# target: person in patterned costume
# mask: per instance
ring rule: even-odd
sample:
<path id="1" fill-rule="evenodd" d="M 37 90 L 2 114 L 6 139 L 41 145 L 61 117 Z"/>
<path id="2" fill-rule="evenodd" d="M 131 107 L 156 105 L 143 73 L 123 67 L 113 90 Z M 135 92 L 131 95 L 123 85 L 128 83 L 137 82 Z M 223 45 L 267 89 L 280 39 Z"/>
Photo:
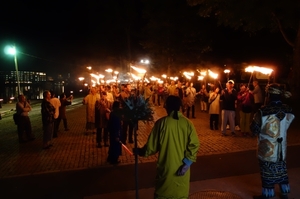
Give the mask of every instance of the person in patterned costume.
<path id="1" fill-rule="evenodd" d="M 259 196 L 254 196 L 253 199 L 267 199 L 275 197 L 274 185 L 278 183 L 281 191 L 280 199 L 288 199 L 287 195 L 290 191 L 289 181 L 288 179 L 286 163 L 287 139 L 287 131 L 295 116 L 292 114 L 292 110 L 289 106 L 282 103 L 281 98 L 282 96 L 289 97 L 292 95 L 288 92 L 284 92 L 281 88 L 279 84 L 269 84 L 266 88 L 266 92 L 268 99 L 268 104 L 260 108 L 254 116 L 252 123 L 250 124 L 250 128 L 253 134 L 258 136 L 258 148 L 257 153 L 259 162 L 262 185 L 262 194 Z"/>

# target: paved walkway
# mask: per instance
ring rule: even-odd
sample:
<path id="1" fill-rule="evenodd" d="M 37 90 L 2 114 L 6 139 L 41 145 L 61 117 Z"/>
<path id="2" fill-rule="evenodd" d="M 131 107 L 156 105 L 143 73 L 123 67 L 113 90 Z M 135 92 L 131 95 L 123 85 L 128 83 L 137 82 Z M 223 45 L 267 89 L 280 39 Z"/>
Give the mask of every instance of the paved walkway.
<path id="1" fill-rule="evenodd" d="M 39 107 L 33 110 L 30 117 L 32 122 L 32 127 L 37 140 L 22 144 L 18 143 L 16 128 L 11 116 L 7 115 L 3 117 L 0 121 L 0 179 L 22 176 L 29 176 L 33 175 L 57 172 L 82 170 L 94 168 L 109 167 L 113 167 L 106 162 L 108 148 L 104 147 L 100 148 L 96 148 L 96 139 L 94 134 L 88 135 L 84 135 L 85 119 L 85 106 L 78 103 L 68 108 L 67 114 L 70 131 L 64 131 L 61 123 L 59 136 L 54 141 L 54 146 L 48 150 L 42 150 L 42 129 L 40 111 Z M 237 131 L 238 137 L 227 136 L 222 138 L 220 131 L 213 131 L 209 129 L 209 114 L 199 112 L 196 106 L 196 119 L 191 119 L 196 128 L 201 145 L 197 156 L 202 157 L 218 154 L 222 154 L 247 151 L 256 149 L 256 139 L 249 137 L 243 137 Z M 138 145 L 143 147 L 154 123 L 139 122 L 138 139 Z M 296 127 L 298 122 L 297 117 L 289 132 L 288 139 L 289 146 L 293 146 L 300 145 L 300 135 Z M 127 165 L 134 164 L 134 157 L 123 151 L 123 155 L 120 157 L 121 165 Z M 160 107 L 155 107 L 154 119 L 158 119 L 166 114 L 164 109 Z M 157 159 L 156 155 L 148 158 L 139 157 L 138 163 L 154 163 Z M 131 150 L 134 144 L 127 144 L 127 147 Z"/>
<path id="2" fill-rule="evenodd" d="M 38 113 L 32 113 L 31 118 L 33 131 L 36 137 L 35 141 L 22 144 L 18 143 L 16 128 L 11 117 L 6 117 L 1 120 L 0 141 L 0 149 L 1 153 L 0 158 L 0 178 L 22 175 L 28 175 L 40 173 L 82 169 L 109 165 L 106 161 L 108 151 L 108 147 L 96 148 L 96 140 L 95 135 L 84 135 L 85 119 L 85 106 L 80 104 L 68 107 L 67 115 L 70 131 L 64 131 L 61 123 L 59 137 L 54 139 L 54 146 L 49 150 L 42 150 L 42 131 L 41 118 L 39 113 L 40 109 L 35 110 Z M 201 146 L 199 150 L 198 156 L 204 156 L 208 155 L 234 152 L 252 150 L 256 148 L 256 138 L 239 136 L 235 137 L 230 136 L 222 137 L 220 131 L 213 131 L 209 129 L 208 118 L 208 114 L 197 111 L 196 119 L 191 119 L 197 130 Z M 145 123 L 140 121 L 138 133 L 138 146 L 143 146 L 146 141 L 153 124 L 154 123 Z M 289 145 L 296 145 L 300 144 L 300 134 L 292 128 L 289 133 L 288 140 Z M 123 155 L 120 156 L 121 164 L 134 164 L 134 157 L 123 151 Z M 166 114 L 164 109 L 160 107 L 155 107 L 155 111 L 154 118 L 157 119 Z M 148 158 L 139 157 L 139 163 L 152 162 L 157 160 L 156 155 Z M 134 144 L 127 144 L 127 147 L 131 150 Z"/>

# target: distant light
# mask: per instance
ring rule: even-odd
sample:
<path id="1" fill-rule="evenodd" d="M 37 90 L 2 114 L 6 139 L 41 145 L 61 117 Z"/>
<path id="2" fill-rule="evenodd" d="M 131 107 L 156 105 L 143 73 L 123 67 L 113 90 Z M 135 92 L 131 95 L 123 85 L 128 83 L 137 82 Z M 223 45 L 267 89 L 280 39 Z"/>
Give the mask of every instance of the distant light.
<path id="1" fill-rule="evenodd" d="M 73 93 L 73 91 L 70 91 L 70 93 Z"/>
<path id="2" fill-rule="evenodd" d="M 82 81 L 86 78 L 82 77 L 77 78 L 80 80 L 78 81 Z"/>
<path id="3" fill-rule="evenodd" d="M 140 62 L 144 64 L 149 64 L 151 62 L 148 60 L 141 60 Z"/>
<path id="4" fill-rule="evenodd" d="M 16 53 L 16 48 L 13 46 L 6 46 L 4 49 L 4 51 L 6 54 L 15 55 Z"/>
<path id="5" fill-rule="evenodd" d="M 92 68 L 93 67 L 90 66 L 86 67 L 88 70 L 91 70 Z"/>
<path id="6" fill-rule="evenodd" d="M 225 73 L 230 73 L 230 70 L 229 69 L 225 69 L 224 72 Z"/>

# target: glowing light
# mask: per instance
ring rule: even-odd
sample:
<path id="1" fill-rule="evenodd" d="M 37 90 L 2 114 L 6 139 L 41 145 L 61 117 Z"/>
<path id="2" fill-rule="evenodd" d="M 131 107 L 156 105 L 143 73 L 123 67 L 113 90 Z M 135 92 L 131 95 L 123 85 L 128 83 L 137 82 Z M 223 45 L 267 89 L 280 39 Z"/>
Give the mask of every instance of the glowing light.
<path id="1" fill-rule="evenodd" d="M 209 76 L 215 79 L 219 78 L 218 77 L 218 74 L 215 73 L 210 70 L 208 70 Z"/>
<path id="2" fill-rule="evenodd" d="M 92 68 L 93 67 L 90 66 L 86 67 L 88 70 L 91 70 Z"/>
<path id="3" fill-rule="evenodd" d="M 110 73 L 114 71 L 111 69 L 106 69 L 105 71 Z"/>
<path id="4" fill-rule="evenodd" d="M 147 72 L 145 69 L 134 67 L 136 66 L 131 66 L 131 68 L 132 68 L 139 73 L 143 74 Z"/>
<path id="5" fill-rule="evenodd" d="M 253 73 L 255 71 L 268 75 L 270 75 L 273 71 L 273 69 L 268 68 L 264 67 L 254 66 L 249 66 L 246 68 L 245 69 L 246 72 L 250 72 Z"/>
<path id="6" fill-rule="evenodd" d="M 228 73 L 226 74 L 230 73 L 230 70 L 229 69 L 225 69 L 224 72 L 224 73 Z"/>
<path id="7" fill-rule="evenodd" d="M 82 77 L 77 78 L 80 80 L 78 81 L 82 81 L 86 78 Z"/>
<path id="8" fill-rule="evenodd" d="M 167 75 L 163 74 L 162 76 L 163 78 L 167 78 Z"/>
<path id="9" fill-rule="evenodd" d="M 202 81 L 204 78 L 204 76 L 200 75 L 202 76 L 198 76 L 198 80 Z"/>
<path id="10" fill-rule="evenodd" d="M 140 62 L 144 64 L 149 64 L 151 62 L 148 60 L 141 60 Z"/>

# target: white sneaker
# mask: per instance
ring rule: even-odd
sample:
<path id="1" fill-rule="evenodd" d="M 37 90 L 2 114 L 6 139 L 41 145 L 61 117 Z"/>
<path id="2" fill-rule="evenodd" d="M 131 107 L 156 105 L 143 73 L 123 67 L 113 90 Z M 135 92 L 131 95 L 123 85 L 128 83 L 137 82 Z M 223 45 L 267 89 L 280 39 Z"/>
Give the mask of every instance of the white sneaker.
<path id="1" fill-rule="evenodd" d="M 229 124 L 228 126 L 227 124 L 226 129 L 229 130 L 230 128 Z"/>
<path id="2" fill-rule="evenodd" d="M 239 126 L 237 126 L 239 125 L 235 126 L 235 130 L 238 131 L 240 131 L 241 130 Z"/>

